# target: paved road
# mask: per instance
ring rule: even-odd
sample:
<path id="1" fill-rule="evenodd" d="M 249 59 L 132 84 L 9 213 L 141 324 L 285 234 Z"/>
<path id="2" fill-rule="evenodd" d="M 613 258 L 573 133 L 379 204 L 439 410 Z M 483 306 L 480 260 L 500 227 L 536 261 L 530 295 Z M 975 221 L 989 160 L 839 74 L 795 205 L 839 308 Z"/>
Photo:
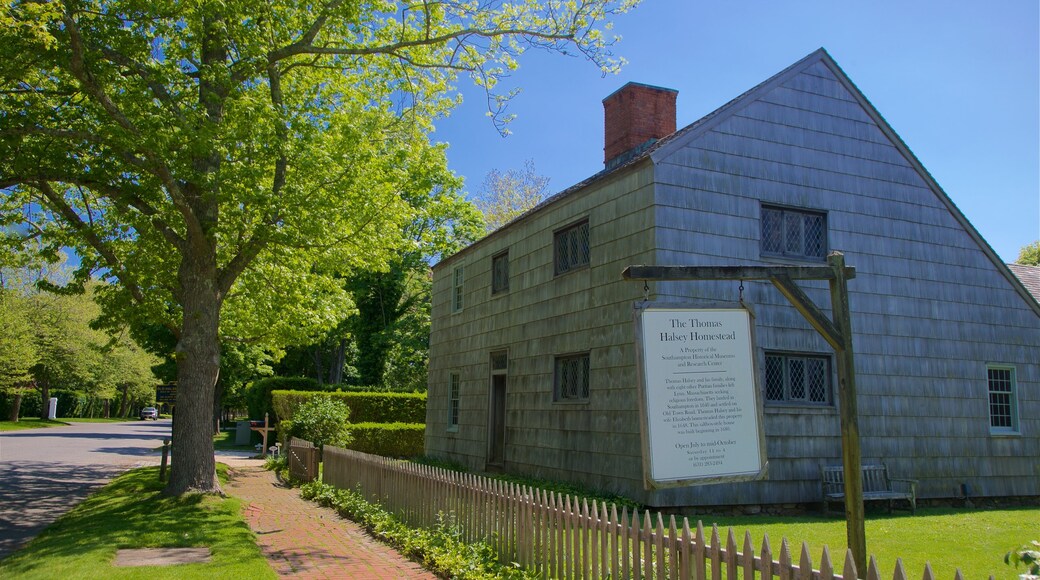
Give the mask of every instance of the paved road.
<path id="1" fill-rule="evenodd" d="M 124 423 L 79 423 L 71 426 L 0 433 L 0 559 L 18 548 L 95 489 L 131 467 L 155 463 L 162 438 L 170 436 L 171 424 L 169 420 L 154 421 L 132 421 Z"/>

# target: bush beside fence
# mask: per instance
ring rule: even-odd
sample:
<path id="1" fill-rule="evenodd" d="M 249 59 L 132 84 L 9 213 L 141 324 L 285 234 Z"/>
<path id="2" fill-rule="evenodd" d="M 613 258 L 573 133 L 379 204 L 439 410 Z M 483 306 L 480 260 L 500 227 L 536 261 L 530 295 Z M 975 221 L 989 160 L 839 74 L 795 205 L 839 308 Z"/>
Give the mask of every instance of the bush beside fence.
<path id="1" fill-rule="evenodd" d="M 775 558 L 767 536 L 757 554 L 747 531 L 739 548 L 732 528 L 727 531 L 724 543 L 717 527 L 708 536 L 699 521 L 693 530 L 685 517 L 679 525 L 671 515 L 666 523 L 659 513 L 620 510 L 614 505 L 600 504 L 488 478 L 326 446 L 324 454 L 323 482 L 339 488 L 357 490 L 413 527 L 431 528 L 451 516 L 468 542 L 487 541 L 497 550 L 501 563 L 515 562 L 548 578 L 714 578 L 800 578 L 844 580 L 858 577 L 850 552 L 834 563 L 825 547 L 816 570 L 804 543 L 799 553 L 793 555 L 785 538 Z M 863 577 L 872 580 L 882 579 L 873 557 Z M 909 578 L 898 560 L 892 578 Z M 926 580 L 936 579 L 929 566 L 918 576 Z"/>

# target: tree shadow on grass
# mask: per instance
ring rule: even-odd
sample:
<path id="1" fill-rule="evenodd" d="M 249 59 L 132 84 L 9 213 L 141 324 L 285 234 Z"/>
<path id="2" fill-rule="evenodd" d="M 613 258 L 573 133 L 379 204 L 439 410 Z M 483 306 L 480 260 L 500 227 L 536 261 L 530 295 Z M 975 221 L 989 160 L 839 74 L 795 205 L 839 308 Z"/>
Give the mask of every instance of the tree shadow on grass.
<path id="1" fill-rule="evenodd" d="M 44 464 L 25 462 L 4 462 L 0 467 L 0 558 L 3 558 L 21 546 L 60 516 L 103 484 L 124 470 L 120 466 L 94 465 Z"/>
<path id="2" fill-rule="evenodd" d="M 7 572 L 25 573 L 49 570 L 46 566 L 73 561 L 78 569 L 92 570 L 101 578 L 119 548 L 138 547 L 209 547 L 213 550 L 216 567 L 235 564 L 257 554 L 252 534 L 239 515 L 240 502 L 197 494 L 175 497 L 162 495 L 157 468 L 146 468 L 133 471 L 116 479 L 102 490 L 86 499 L 53 525 L 42 532 L 23 550 L 15 553 L 1 562 Z M 241 553 L 241 546 L 249 547 L 251 553 Z"/>

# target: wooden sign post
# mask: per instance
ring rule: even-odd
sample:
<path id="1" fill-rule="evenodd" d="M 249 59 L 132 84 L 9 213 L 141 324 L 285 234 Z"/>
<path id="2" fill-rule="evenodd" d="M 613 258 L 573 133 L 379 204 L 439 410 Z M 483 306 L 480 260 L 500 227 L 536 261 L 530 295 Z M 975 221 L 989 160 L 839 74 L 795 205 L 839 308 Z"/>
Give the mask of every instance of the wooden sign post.
<path id="1" fill-rule="evenodd" d="M 625 280 L 660 281 L 703 280 L 769 280 L 792 304 L 835 350 L 837 362 L 843 466 L 845 475 L 847 539 L 858 573 L 863 574 L 867 568 L 863 496 L 862 491 L 861 457 L 852 340 L 853 336 L 847 286 L 847 280 L 855 277 L 855 268 L 845 266 L 844 255 L 838 251 L 828 254 L 828 266 L 630 266 L 621 273 Z M 833 320 L 809 298 L 793 280 L 825 280 L 829 281 Z"/>
<path id="2" fill-rule="evenodd" d="M 265 459 L 267 452 L 267 446 L 268 432 L 275 430 L 269 426 L 269 414 L 265 412 L 265 418 L 262 426 L 254 426 L 254 424 L 259 422 L 250 422 L 251 430 L 262 432 L 262 446 L 261 457 Z"/>

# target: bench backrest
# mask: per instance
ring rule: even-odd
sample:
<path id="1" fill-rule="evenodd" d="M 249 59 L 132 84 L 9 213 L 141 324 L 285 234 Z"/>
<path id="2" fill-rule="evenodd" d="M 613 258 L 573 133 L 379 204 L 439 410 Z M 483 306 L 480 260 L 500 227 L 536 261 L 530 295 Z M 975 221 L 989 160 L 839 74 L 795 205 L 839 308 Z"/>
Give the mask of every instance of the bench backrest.
<path id="1" fill-rule="evenodd" d="M 861 465 L 863 480 L 863 492 L 867 493 L 875 491 L 889 491 L 890 487 L 887 465 L 883 464 Z M 844 477 L 843 466 L 838 466 L 825 466 L 821 468 L 821 477 L 825 493 L 844 493 Z"/>

